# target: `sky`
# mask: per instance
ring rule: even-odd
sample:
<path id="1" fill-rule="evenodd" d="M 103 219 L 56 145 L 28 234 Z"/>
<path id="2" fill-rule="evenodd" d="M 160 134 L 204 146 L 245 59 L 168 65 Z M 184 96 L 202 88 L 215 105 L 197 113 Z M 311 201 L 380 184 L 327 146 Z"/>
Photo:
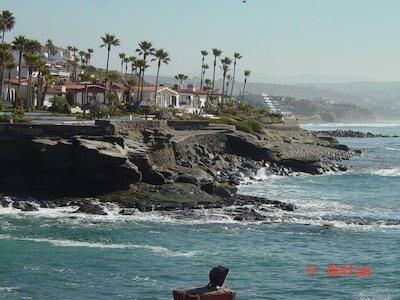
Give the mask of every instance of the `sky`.
<path id="1" fill-rule="evenodd" d="M 119 52 L 131 56 L 137 55 L 135 51 L 141 41 L 150 41 L 157 50 L 161 48 L 169 53 L 170 63 L 161 65 L 160 76 L 172 76 L 181 73 L 191 76 L 200 76 L 201 62 L 201 50 L 209 51 L 204 61 L 210 66 L 205 77 L 212 79 L 213 48 L 224 50 L 218 61 L 226 56 L 233 58 L 233 52 L 239 52 L 242 57 L 237 63 L 236 79 L 243 81 L 245 69 L 251 71 L 248 81 L 274 83 L 319 83 L 363 81 L 400 81 L 400 0 L 247 0 L 244 4 L 242 0 L 60 0 L 1 0 L 0 10 L 10 10 L 16 19 L 15 27 L 5 35 L 6 42 L 11 42 L 15 36 L 22 35 L 45 44 L 48 39 L 52 40 L 54 45 L 62 47 L 75 46 L 80 50 L 95 49 L 91 62 L 95 67 L 106 68 L 107 48 L 100 48 L 102 36 L 107 33 L 114 34 L 121 42 L 120 46 L 111 48 L 110 69 L 120 70 Z M 156 74 L 156 64 L 152 63 L 146 74 Z M 221 78 L 221 72 L 218 67 L 216 78 Z"/>

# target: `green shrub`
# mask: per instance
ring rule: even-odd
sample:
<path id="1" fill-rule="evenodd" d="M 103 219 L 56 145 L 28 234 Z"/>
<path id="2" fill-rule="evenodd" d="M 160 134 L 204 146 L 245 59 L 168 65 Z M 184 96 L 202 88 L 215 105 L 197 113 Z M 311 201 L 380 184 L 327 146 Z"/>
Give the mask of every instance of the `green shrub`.
<path id="1" fill-rule="evenodd" d="M 14 121 L 18 121 L 16 122 L 26 120 L 25 113 L 26 112 L 22 109 L 14 109 L 12 112 L 11 116 L 10 118 Z"/>
<path id="2" fill-rule="evenodd" d="M 71 107 L 67 100 L 63 97 L 57 96 L 55 96 L 51 98 L 48 100 L 52 103 L 51 107 L 48 108 L 48 110 L 52 112 L 63 113 L 69 113 Z"/>
<path id="3" fill-rule="evenodd" d="M 234 125 L 236 128 L 238 130 L 252 134 L 256 132 L 261 132 L 262 127 L 260 123 L 257 121 L 253 119 L 246 119 L 242 117 L 235 117 L 235 119 L 231 117 L 225 116 L 222 117 L 217 119 L 210 119 L 210 123 L 219 124 Z"/>

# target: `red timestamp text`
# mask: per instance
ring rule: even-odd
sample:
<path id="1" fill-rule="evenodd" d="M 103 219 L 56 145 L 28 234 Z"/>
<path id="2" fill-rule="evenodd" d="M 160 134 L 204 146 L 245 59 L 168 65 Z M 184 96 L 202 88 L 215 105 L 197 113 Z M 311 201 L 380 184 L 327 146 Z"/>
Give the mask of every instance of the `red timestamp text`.
<path id="1" fill-rule="evenodd" d="M 327 277 L 370 277 L 371 272 L 370 267 L 357 267 L 352 264 L 337 265 L 335 264 L 328 264 L 325 268 Z M 310 277 L 317 277 L 317 266 L 315 265 L 307 265 L 305 267 L 307 271 L 307 276 Z"/>

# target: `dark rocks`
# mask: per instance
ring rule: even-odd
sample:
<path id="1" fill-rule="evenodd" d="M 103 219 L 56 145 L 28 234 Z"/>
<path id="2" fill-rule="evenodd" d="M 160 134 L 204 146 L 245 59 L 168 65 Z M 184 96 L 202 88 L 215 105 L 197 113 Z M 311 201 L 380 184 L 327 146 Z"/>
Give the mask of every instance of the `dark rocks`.
<path id="1" fill-rule="evenodd" d="M 95 215 L 107 215 L 107 213 L 98 205 L 100 204 L 90 201 L 83 201 L 85 202 L 81 202 L 79 207 L 77 211 L 76 209 L 76 213 L 83 213 Z"/>
<path id="2" fill-rule="evenodd" d="M 200 189 L 211 195 L 215 195 L 223 198 L 227 198 L 231 197 L 235 195 L 237 191 L 236 187 L 231 185 L 215 183 L 216 182 L 212 183 L 203 184 Z"/>
<path id="3" fill-rule="evenodd" d="M 318 131 L 317 133 L 330 136 L 331 137 L 342 137 L 361 138 L 368 138 L 387 137 L 398 137 L 396 136 L 392 136 L 380 134 L 375 134 L 368 132 L 363 132 L 351 130 L 341 130 L 336 130 Z"/>
<path id="4" fill-rule="evenodd" d="M 103 126 L 103 129 L 83 129 L 82 133 L 104 133 L 93 135 L 77 134 L 80 129 L 65 126 L 65 133 L 60 127 L 55 130 L 36 128 L 9 127 L 6 132 L 0 128 L 0 164 L 2 168 L 0 175 L 0 191 L 8 194 L 38 196 L 45 199 L 53 199 L 57 197 L 93 197 L 129 189 L 132 184 L 145 183 L 158 187 L 167 185 L 192 184 L 209 195 L 225 198 L 232 197 L 236 192 L 235 186 L 246 176 L 252 176 L 260 168 L 270 164 L 270 171 L 279 175 L 290 175 L 294 172 L 304 172 L 312 174 L 321 174 L 327 171 L 341 171 L 346 169 L 329 161 L 346 159 L 355 153 L 340 145 L 334 137 L 321 138 L 316 135 L 294 127 L 289 130 L 266 129 L 257 136 L 238 131 L 231 127 L 211 127 L 208 122 L 169 121 L 175 128 L 168 127 L 166 121 L 101 121 L 96 126 Z M 89 212 L 102 213 L 86 206 L 81 209 Z"/>

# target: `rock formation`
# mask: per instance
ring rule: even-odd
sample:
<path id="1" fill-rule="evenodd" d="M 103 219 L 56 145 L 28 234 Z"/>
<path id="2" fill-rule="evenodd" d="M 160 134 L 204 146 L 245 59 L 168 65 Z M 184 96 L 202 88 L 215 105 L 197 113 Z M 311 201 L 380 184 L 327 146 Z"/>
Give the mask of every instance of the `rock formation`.
<path id="1" fill-rule="evenodd" d="M 128 189 L 133 184 L 144 183 L 156 186 L 180 184 L 190 184 L 207 193 L 227 197 L 235 194 L 235 186 L 244 174 L 250 176 L 261 167 L 268 167 L 274 173 L 285 175 L 295 172 L 307 172 L 313 174 L 319 174 L 329 170 L 344 170 L 341 166 L 335 164 L 331 161 L 345 159 L 354 154 L 330 136 L 318 136 L 299 128 L 296 124 L 265 127 L 262 133 L 253 135 L 238 131 L 233 126 L 212 125 L 205 121 L 174 121 L 160 120 L 126 121 L 100 120 L 93 126 L 26 124 L 0 124 L 0 192 L 6 194 L 48 197 L 90 197 Z"/>

